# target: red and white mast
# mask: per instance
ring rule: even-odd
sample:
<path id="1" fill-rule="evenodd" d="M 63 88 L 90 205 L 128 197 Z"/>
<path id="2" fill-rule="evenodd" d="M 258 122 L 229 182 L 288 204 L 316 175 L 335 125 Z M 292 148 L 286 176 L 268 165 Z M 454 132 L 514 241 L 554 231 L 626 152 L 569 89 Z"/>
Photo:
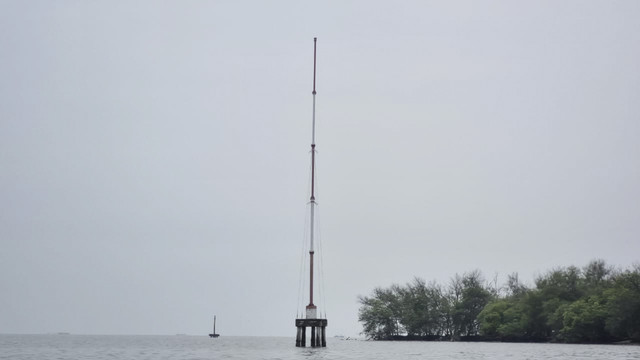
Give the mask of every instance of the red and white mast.
<path id="1" fill-rule="evenodd" d="M 309 304 L 306 308 L 306 318 L 311 319 L 317 318 L 317 307 L 313 304 L 314 276 L 314 230 L 315 218 L 314 220 L 316 202 L 315 201 L 315 107 L 316 85 L 316 48 L 317 38 L 314 38 L 314 57 L 313 80 L 313 89 L 312 93 L 313 97 L 312 124 L 311 160 L 312 164 L 311 171 L 311 185 L 310 208 L 310 246 L 309 250 L 310 258 L 310 299 Z"/>
<path id="2" fill-rule="evenodd" d="M 326 329 L 328 322 L 326 318 L 324 319 L 318 317 L 317 307 L 314 303 L 314 256 L 315 250 L 314 246 L 316 201 L 315 194 L 315 109 L 316 83 L 316 48 L 317 38 L 314 38 L 314 62 L 313 85 L 312 137 L 311 146 L 311 163 L 312 167 L 311 180 L 310 213 L 310 248 L 309 246 L 310 262 L 309 266 L 310 274 L 309 305 L 306 306 L 306 317 L 302 319 L 296 319 L 295 324 L 297 328 L 296 347 L 306 347 L 306 328 L 310 327 L 311 331 L 310 342 L 311 347 L 326 347 Z"/>

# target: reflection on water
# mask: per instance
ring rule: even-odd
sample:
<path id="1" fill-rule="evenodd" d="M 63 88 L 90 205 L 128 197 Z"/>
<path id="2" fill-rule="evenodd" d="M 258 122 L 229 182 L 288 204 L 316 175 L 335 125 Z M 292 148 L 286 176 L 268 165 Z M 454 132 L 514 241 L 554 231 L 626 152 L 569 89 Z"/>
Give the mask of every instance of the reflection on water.
<path id="1" fill-rule="evenodd" d="M 187 359 L 194 360 L 227 359 L 250 360 L 259 359 L 280 360 L 303 359 L 307 360 L 334 359 L 458 359 L 462 360 L 485 359 L 507 359 L 514 360 L 537 359 L 557 359 L 561 360 L 574 359 L 640 359 L 640 345 L 586 345 L 487 343 L 439 342 L 384 342 L 350 341 L 328 338 L 327 348 L 296 348 L 294 337 L 221 337 L 213 340 L 206 336 L 117 336 L 59 335 L 0 335 L 0 359 L 22 360 L 61 359 L 94 359 L 98 360 L 129 359 L 141 360 L 148 359 Z"/>

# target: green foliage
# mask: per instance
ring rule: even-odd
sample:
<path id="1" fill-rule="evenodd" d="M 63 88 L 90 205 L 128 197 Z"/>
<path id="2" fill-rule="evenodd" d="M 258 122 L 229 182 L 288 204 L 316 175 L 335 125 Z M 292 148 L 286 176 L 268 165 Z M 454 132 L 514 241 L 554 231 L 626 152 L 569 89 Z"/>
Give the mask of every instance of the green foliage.
<path id="1" fill-rule="evenodd" d="M 633 271 L 630 270 L 619 274 L 613 278 L 613 286 L 603 292 L 607 302 L 606 307 L 606 314 L 605 327 L 607 331 L 617 338 L 630 339 L 640 342 L 640 266 L 636 266 Z"/>
<path id="2" fill-rule="evenodd" d="M 360 297 L 359 321 L 363 324 L 363 333 L 370 339 L 387 339 L 402 333 L 409 336 L 428 337 L 437 337 L 442 336 L 456 338 L 462 336 L 472 336 L 478 334 L 479 328 L 478 315 L 491 299 L 491 294 L 484 284 L 482 276 L 478 270 L 461 276 L 457 275 L 453 278 L 449 287 L 445 290 L 439 285 L 434 282 L 428 284 L 420 278 L 415 278 L 413 282 L 403 286 L 394 285 L 387 289 L 375 288 L 371 297 Z"/>
<path id="3" fill-rule="evenodd" d="M 560 338 L 568 342 L 600 342 L 606 340 L 608 334 L 605 332 L 605 321 L 606 313 L 604 305 L 601 303 L 601 299 L 597 297 L 590 297 L 585 299 L 581 299 L 565 306 L 562 314 L 563 326 L 559 333 Z"/>
<path id="4" fill-rule="evenodd" d="M 436 283 L 427 284 L 421 278 L 415 278 L 413 282 L 401 289 L 403 308 L 402 317 L 400 321 L 403 325 L 408 335 L 423 336 L 431 336 L 440 334 L 442 332 L 441 325 L 441 319 L 447 315 L 443 313 L 447 310 L 443 305 L 446 300 L 442 293 L 442 289 Z"/>
<path id="5" fill-rule="evenodd" d="M 469 336 L 477 335 L 479 330 L 478 316 L 491 299 L 491 292 L 482 285 L 482 277 L 479 271 L 475 271 L 464 275 L 462 279 L 462 290 L 460 300 L 454 306 L 454 318 L 457 323 L 460 335 Z"/>
<path id="6" fill-rule="evenodd" d="M 359 301 L 362 305 L 359 311 L 359 321 L 363 324 L 364 332 L 369 338 L 378 340 L 390 338 L 391 336 L 399 334 L 400 330 L 398 322 L 401 312 L 401 306 L 400 297 L 397 286 L 389 289 L 375 288 L 372 297 L 360 297 Z"/>
<path id="7" fill-rule="evenodd" d="M 521 340 L 525 338 L 526 333 L 527 317 L 524 308 L 520 302 L 516 300 L 503 312 L 502 321 L 498 328 L 498 333 L 501 340 Z"/>
<path id="8" fill-rule="evenodd" d="M 506 287 L 508 297 L 520 297 L 527 293 L 528 290 L 526 286 L 520 282 L 519 277 L 517 272 L 512 274 L 508 275 Z"/>
<path id="9" fill-rule="evenodd" d="M 505 322 L 505 312 L 510 309 L 511 305 L 507 300 L 497 300 L 485 306 L 478 316 L 478 320 L 480 324 L 480 334 L 493 339 L 497 339 L 501 338 L 500 328 Z"/>
<path id="10" fill-rule="evenodd" d="M 359 318 L 364 328 L 364 334 L 373 339 L 387 339 L 402 334 L 414 337 L 455 339 L 479 336 L 487 340 L 516 341 L 545 341 L 587 343 L 603 343 L 630 339 L 640 342 L 640 266 L 636 265 L 633 269 L 620 271 L 608 266 L 601 260 L 594 260 L 581 269 L 573 266 L 553 269 L 535 280 L 535 288 L 529 289 L 520 282 L 516 273 L 509 275 L 500 293 L 496 281 L 492 287 L 486 284 L 480 272 L 476 271 L 454 276 L 446 288 L 417 278 L 405 286 L 394 285 L 387 289 L 376 288 L 370 297 L 361 297 Z"/>
<path id="11" fill-rule="evenodd" d="M 536 279 L 536 285 L 538 290 L 542 292 L 543 296 L 548 299 L 557 299 L 563 301 L 574 301 L 580 298 L 582 294 L 580 290 L 579 283 L 581 272 L 578 268 L 571 266 L 566 269 L 555 269 L 543 276 Z"/>
<path id="12" fill-rule="evenodd" d="M 584 280 L 583 284 L 585 292 L 600 292 L 607 287 L 611 285 L 610 279 L 610 275 L 614 273 L 614 269 L 606 265 L 603 260 L 593 260 L 586 266 L 583 269 Z"/>
<path id="13" fill-rule="evenodd" d="M 520 300 L 522 304 L 523 310 L 525 332 L 524 333 L 524 339 L 532 341 L 548 341 L 552 332 L 548 325 L 547 315 L 544 310 L 544 298 L 541 292 L 536 289 L 531 290 Z"/>

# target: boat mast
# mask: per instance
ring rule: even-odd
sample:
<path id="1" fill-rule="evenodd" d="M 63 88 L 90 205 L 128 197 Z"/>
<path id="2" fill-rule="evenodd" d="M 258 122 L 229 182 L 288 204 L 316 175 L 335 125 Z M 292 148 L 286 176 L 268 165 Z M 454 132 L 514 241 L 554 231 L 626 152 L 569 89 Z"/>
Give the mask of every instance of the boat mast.
<path id="1" fill-rule="evenodd" d="M 216 333 L 215 328 L 216 330 L 216 317 L 214 314 L 214 318 L 213 331 L 214 336 Z"/>
<path id="2" fill-rule="evenodd" d="M 316 48 L 317 38 L 314 37 L 314 56 L 313 79 L 313 89 L 312 93 L 313 97 L 312 122 L 312 139 L 311 148 L 312 164 L 311 185 L 310 208 L 310 248 L 309 252 L 310 256 L 310 302 L 307 308 L 307 318 L 316 318 L 316 307 L 313 302 L 313 288 L 314 290 L 313 282 L 314 278 L 313 274 L 314 266 L 314 217 L 316 201 L 315 200 L 315 125 L 316 81 Z"/>

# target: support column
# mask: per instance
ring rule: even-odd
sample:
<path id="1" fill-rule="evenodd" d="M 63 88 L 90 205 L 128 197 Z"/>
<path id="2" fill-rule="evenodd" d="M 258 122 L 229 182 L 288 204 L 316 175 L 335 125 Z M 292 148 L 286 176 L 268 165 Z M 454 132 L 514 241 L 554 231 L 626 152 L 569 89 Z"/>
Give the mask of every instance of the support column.
<path id="1" fill-rule="evenodd" d="M 296 347 L 306 347 L 306 329 L 307 327 L 311 328 L 310 341 L 310 346 L 315 348 L 316 347 L 326 347 L 326 333 L 327 319 L 307 318 L 305 319 L 296 319 L 295 325 L 297 329 L 296 340 Z"/>

